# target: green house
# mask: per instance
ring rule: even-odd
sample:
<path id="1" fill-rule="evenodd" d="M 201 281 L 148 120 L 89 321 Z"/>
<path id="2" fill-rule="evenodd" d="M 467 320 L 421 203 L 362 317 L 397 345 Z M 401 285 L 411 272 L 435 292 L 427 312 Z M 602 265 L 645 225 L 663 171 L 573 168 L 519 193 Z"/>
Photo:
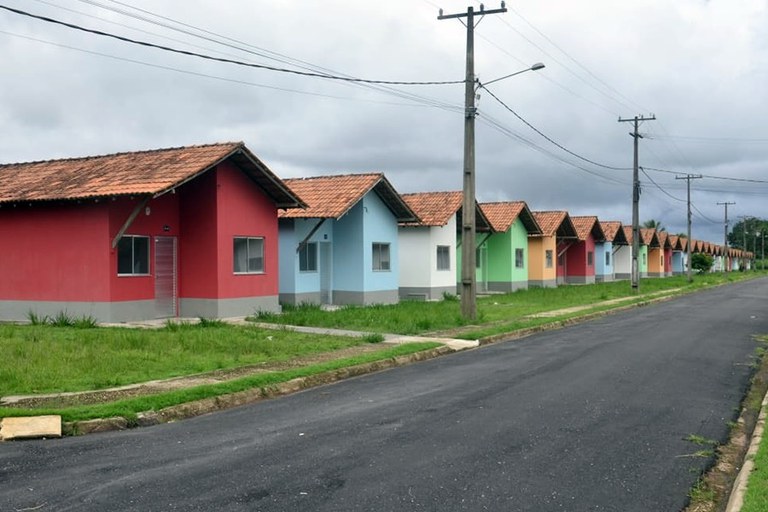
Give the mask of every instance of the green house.
<path id="1" fill-rule="evenodd" d="M 507 292 L 528 288 L 528 234 L 542 234 L 541 230 L 525 202 L 524 201 L 483 203 L 479 206 L 490 223 L 492 231 L 477 238 L 477 289 L 481 292 Z"/>

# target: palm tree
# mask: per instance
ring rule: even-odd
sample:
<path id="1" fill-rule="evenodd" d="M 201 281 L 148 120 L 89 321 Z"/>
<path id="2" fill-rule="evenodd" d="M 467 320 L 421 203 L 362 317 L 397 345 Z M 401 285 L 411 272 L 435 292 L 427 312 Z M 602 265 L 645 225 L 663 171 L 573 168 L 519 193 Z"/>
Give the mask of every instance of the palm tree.
<path id="1" fill-rule="evenodd" d="M 654 219 L 650 219 L 644 222 L 642 227 L 652 229 L 656 229 L 657 232 L 662 231 L 666 231 L 666 227 L 662 225 L 661 221 L 659 221 Z"/>

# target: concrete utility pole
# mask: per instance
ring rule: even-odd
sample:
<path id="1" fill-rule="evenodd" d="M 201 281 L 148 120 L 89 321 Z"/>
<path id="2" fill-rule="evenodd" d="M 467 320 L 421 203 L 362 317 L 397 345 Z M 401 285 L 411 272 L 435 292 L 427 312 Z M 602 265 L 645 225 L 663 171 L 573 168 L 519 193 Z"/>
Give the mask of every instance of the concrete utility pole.
<path id="1" fill-rule="evenodd" d="M 639 203 L 640 191 L 639 174 L 638 153 L 639 139 L 643 137 L 638 132 L 640 122 L 644 121 L 655 120 L 655 114 L 650 117 L 636 116 L 633 118 L 619 118 L 618 122 L 634 122 L 634 131 L 630 133 L 634 140 L 633 186 L 632 213 L 632 230 L 633 234 L 631 268 L 631 284 L 632 288 L 635 293 L 639 292 L 639 267 L 638 263 L 640 230 L 639 227 Z"/>
<path id="2" fill-rule="evenodd" d="M 691 238 L 691 225 L 692 217 L 691 210 L 690 187 L 690 183 L 692 179 L 700 179 L 704 177 L 701 175 L 696 175 L 688 174 L 685 176 L 676 176 L 675 179 L 685 179 L 687 182 L 687 233 L 689 244 L 688 242 L 687 259 L 687 279 L 690 284 L 692 281 L 692 268 L 690 242 Z"/>
<path id="3" fill-rule="evenodd" d="M 737 217 L 742 219 L 742 232 L 743 238 L 742 243 L 743 241 L 742 250 L 742 262 L 739 270 L 745 270 L 747 257 L 746 259 L 746 255 L 747 249 L 746 244 L 747 222 L 750 217 L 745 215 L 741 215 Z"/>
<path id="4" fill-rule="evenodd" d="M 461 306 L 462 316 L 467 319 L 475 320 L 477 316 L 476 305 L 476 253 L 475 184 L 475 118 L 477 110 L 475 104 L 474 39 L 475 15 L 474 8 L 469 6 L 466 13 L 444 15 L 441 9 L 437 20 L 461 18 L 466 18 L 467 37 L 466 52 L 465 103 L 463 193 L 462 214 L 462 258 L 461 281 Z M 481 3 L 478 15 L 483 16 L 489 14 L 503 13 L 507 11 L 502 1 L 500 9 L 485 10 Z"/>
<path id="5" fill-rule="evenodd" d="M 728 206 L 737 204 L 734 202 L 729 202 L 719 202 L 715 204 L 719 205 L 723 205 L 725 210 L 724 221 L 724 245 L 726 258 L 725 265 L 725 272 L 729 272 L 729 265 L 727 264 L 729 260 L 728 245 L 728 237 L 727 239 L 728 231 Z"/>

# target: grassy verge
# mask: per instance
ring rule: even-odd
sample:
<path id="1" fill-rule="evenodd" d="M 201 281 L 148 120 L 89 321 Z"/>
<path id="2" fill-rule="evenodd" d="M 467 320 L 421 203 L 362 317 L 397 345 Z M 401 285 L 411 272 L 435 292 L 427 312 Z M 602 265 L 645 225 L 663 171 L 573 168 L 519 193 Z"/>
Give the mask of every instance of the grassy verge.
<path id="1" fill-rule="evenodd" d="M 251 318 L 256 321 L 289 325 L 313 326 L 405 334 L 419 334 L 460 329 L 467 332 L 458 336 L 473 337 L 490 335 L 516 329 L 532 327 L 553 321 L 527 317 L 532 314 L 622 298 L 637 302 L 627 281 L 580 286 L 563 286 L 556 288 L 534 288 L 507 294 L 481 297 L 477 300 L 478 318 L 474 323 L 479 329 L 468 330 L 469 323 L 461 316 L 459 302 L 455 300 L 428 302 L 407 301 L 392 305 L 361 306 L 347 306 L 334 311 L 325 311 L 314 305 L 303 305 L 296 307 L 287 307 L 282 315 L 263 313 Z M 643 294 L 653 293 L 680 288 L 682 293 L 716 285 L 764 275 L 760 273 L 732 273 L 728 274 L 707 274 L 694 276 L 694 282 L 689 284 L 684 276 L 659 279 L 642 279 L 639 288 Z"/>
<path id="2" fill-rule="evenodd" d="M 24 325 L 0 324 L 0 351 L 3 355 L 0 367 L 0 396 L 103 389 L 122 385 L 258 364 L 290 360 L 298 357 L 341 349 L 365 343 L 365 339 L 359 338 L 305 334 L 288 331 L 235 326 L 213 323 L 170 325 L 160 329 L 95 328 L 55 327 L 47 325 Z"/>
<path id="3" fill-rule="evenodd" d="M 61 415 L 63 421 L 75 421 L 119 416 L 135 422 L 138 412 L 155 411 L 171 406 L 256 388 L 265 388 L 300 377 L 305 377 L 342 368 L 414 353 L 439 346 L 437 343 L 411 343 L 356 357 L 337 360 L 284 371 L 254 375 L 218 384 L 204 385 L 186 389 L 96 405 L 72 407 L 61 409 L 34 409 L 0 408 L 0 417 L 19 416 L 28 416 L 50 414 Z"/>
<path id="4" fill-rule="evenodd" d="M 754 460 L 754 469 L 749 477 L 747 490 L 741 512 L 768 512 L 768 431 L 764 431 L 760 446 Z M 768 343 L 768 337 L 763 337 L 764 343 Z M 762 357 L 765 357 L 765 350 L 763 350 Z"/>
<path id="5" fill-rule="evenodd" d="M 745 501 L 741 512 L 768 512 L 768 436 L 764 435 L 758 452 L 754 460 L 755 465 L 755 469 L 749 478 L 748 489 L 745 497 Z"/>

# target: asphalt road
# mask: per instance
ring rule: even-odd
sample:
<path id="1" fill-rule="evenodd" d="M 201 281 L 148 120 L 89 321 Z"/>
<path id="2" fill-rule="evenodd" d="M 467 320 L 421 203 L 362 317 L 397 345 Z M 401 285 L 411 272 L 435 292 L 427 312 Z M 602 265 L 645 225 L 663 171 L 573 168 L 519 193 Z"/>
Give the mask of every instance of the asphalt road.
<path id="1" fill-rule="evenodd" d="M 497 344 L 343 382 L 209 416 L 144 429 L 48 441 L 0 443 L 0 510 L 60 511 L 177 510 L 268 511 L 678 511 L 685 505 L 688 490 L 708 461 L 689 455 L 702 448 L 684 439 L 691 434 L 724 441 L 748 381 L 755 334 L 768 332 L 768 279 L 735 284 L 516 341 Z"/>

